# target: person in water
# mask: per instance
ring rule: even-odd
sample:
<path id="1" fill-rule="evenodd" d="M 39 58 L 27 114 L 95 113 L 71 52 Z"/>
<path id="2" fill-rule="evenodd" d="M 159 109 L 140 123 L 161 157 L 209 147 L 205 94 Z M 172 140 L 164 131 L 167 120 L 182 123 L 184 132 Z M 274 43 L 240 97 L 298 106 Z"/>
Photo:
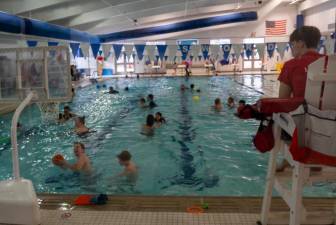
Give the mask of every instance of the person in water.
<path id="1" fill-rule="evenodd" d="M 118 94 L 119 92 L 112 87 L 109 87 L 109 92 L 107 93 L 112 94 Z"/>
<path id="2" fill-rule="evenodd" d="M 220 98 L 216 98 L 214 102 L 214 104 L 213 108 L 217 111 L 221 111 L 222 110 L 222 106 Z"/>
<path id="3" fill-rule="evenodd" d="M 234 102 L 234 98 L 230 96 L 229 98 L 228 96 L 227 102 L 227 106 L 230 108 L 234 108 L 235 104 Z"/>
<path id="4" fill-rule="evenodd" d="M 193 93 L 195 85 L 194 84 L 190 84 L 190 89 Z"/>
<path id="5" fill-rule="evenodd" d="M 154 127 L 155 119 L 153 115 L 151 114 L 150 113 L 147 117 L 146 122 L 147 123 L 143 125 L 141 133 L 145 135 L 150 136 L 154 135 Z"/>
<path id="6" fill-rule="evenodd" d="M 129 87 L 128 86 L 124 88 L 125 91 L 129 91 Z"/>
<path id="7" fill-rule="evenodd" d="M 149 106 L 146 105 L 146 101 L 145 98 L 140 98 L 139 102 L 139 106 L 142 108 L 145 108 Z"/>
<path id="8" fill-rule="evenodd" d="M 60 113 L 59 116 L 59 122 L 65 122 L 72 118 L 76 117 L 77 115 L 71 112 L 71 110 L 69 106 L 64 106 L 63 113 L 64 114 Z"/>
<path id="9" fill-rule="evenodd" d="M 89 127 L 88 129 L 85 125 L 85 117 L 76 117 L 75 120 L 75 131 L 77 135 L 81 135 L 85 134 L 89 132 Z"/>
<path id="10" fill-rule="evenodd" d="M 132 156 L 126 149 L 119 154 L 117 156 L 120 165 L 124 167 L 124 171 L 117 176 L 122 177 L 126 177 L 127 180 L 131 182 L 136 182 L 136 181 L 138 177 L 138 169 L 134 162 L 131 161 Z"/>
<path id="11" fill-rule="evenodd" d="M 187 90 L 188 88 L 183 84 L 180 85 L 180 90 L 183 91 Z"/>
<path id="12" fill-rule="evenodd" d="M 153 94 L 149 94 L 147 97 L 148 102 L 149 100 L 149 105 L 147 105 L 151 108 L 157 107 L 157 105 L 154 101 L 154 95 Z"/>
<path id="13" fill-rule="evenodd" d="M 162 124 L 166 123 L 166 121 L 164 117 L 162 116 L 161 112 L 156 112 L 155 117 L 155 123 L 159 126 Z"/>
<path id="14" fill-rule="evenodd" d="M 76 156 L 77 160 L 74 164 L 72 164 L 65 160 L 65 159 L 61 161 L 57 164 L 56 165 L 62 167 L 60 168 L 69 169 L 73 171 L 76 172 L 90 173 L 92 170 L 90 159 L 88 157 L 85 152 L 85 147 L 83 143 L 79 142 L 75 142 L 74 145 L 73 151 L 75 156 Z"/>

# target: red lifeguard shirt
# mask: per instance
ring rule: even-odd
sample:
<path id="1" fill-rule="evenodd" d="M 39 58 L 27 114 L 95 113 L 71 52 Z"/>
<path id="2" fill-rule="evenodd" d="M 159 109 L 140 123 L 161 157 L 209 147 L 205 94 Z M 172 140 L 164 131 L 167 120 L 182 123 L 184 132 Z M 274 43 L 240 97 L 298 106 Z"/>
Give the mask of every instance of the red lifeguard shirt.
<path id="1" fill-rule="evenodd" d="M 305 89 L 307 76 L 307 69 L 308 65 L 315 61 L 319 58 L 323 56 L 317 52 L 313 51 L 308 51 L 303 55 L 299 58 L 295 58 L 290 60 L 285 63 L 280 74 L 278 79 L 279 81 L 284 83 L 291 87 L 294 99 L 296 97 L 304 97 L 305 93 Z"/>

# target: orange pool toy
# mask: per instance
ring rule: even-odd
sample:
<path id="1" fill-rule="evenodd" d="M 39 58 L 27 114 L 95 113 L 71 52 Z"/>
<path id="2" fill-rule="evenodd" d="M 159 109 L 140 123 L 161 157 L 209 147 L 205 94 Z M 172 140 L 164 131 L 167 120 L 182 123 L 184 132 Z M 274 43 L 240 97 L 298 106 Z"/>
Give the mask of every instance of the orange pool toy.
<path id="1" fill-rule="evenodd" d="M 196 206 L 192 206 L 187 208 L 187 212 L 193 214 L 200 214 L 204 212 L 204 209 L 200 207 Z"/>
<path id="2" fill-rule="evenodd" d="M 64 161 L 64 157 L 60 154 L 55 154 L 57 155 L 53 156 L 52 160 L 53 164 L 58 165 L 63 161 Z"/>

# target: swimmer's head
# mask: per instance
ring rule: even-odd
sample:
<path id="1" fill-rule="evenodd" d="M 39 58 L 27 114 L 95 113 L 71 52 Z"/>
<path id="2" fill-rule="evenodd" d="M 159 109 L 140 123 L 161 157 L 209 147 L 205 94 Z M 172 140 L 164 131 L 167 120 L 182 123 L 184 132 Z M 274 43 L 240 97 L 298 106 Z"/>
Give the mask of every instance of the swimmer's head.
<path id="1" fill-rule="evenodd" d="M 201 92 L 201 90 L 199 89 L 197 89 L 196 92 Z"/>
<path id="2" fill-rule="evenodd" d="M 155 120 L 153 115 L 151 114 L 150 113 L 147 117 L 146 121 L 146 125 L 152 127 L 154 124 Z"/>
<path id="3" fill-rule="evenodd" d="M 241 106 L 245 106 L 246 104 L 245 100 L 240 100 L 239 103 L 240 108 Z"/>
<path id="4" fill-rule="evenodd" d="M 182 91 L 184 91 L 186 88 L 187 87 L 183 84 L 181 84 L 180 89 Z"/>
<path id="5" fill-rule="evenodd" d="M 76 157 L 78 157 L 85 152 L 85 145 L 83 143 L 79 142 L 74 142 L 74 153 Z"/>
<path id="6" fill-rule="evenodd" d="M 156 112 L 155 117 L 156 120 L 160 120 L 158 119 L 162 118 L 162 116 L 161 112 Z"/>
<path id="7" fill-rule="evenodd" d="M 128 163 L 131 159 L 132 157 L 130 153 L 126 150 L 123 151 L 119 154 L 117 156 L 120 165 L 124 165 Z"/>
<path id="8" fill-rule="evenodd" d="M 68 106 L 64 106 L 64 112 L 65 114 L 70 113 L 70 107 Z"/>
<path id="9" fill-rule="evenodd" d="M 149 101 L 153 101 L 154 97 L 154 95 L 152 94 L 148 94 L 147 98 Z"/>
<path id="10" fill-rule="evenodd" d="M 76 117 L 75 120 L 75 125 L 77 126 L 81 125 L 85 125 L 85 117 L 84 116 L 82 117 Z"/>
<path id="11" fill-rule="evenodd" d="M 216 98 L 214 102 L 216 106 L 217 105 L 220 105 L 221 103 L 221 102 L 220 98 Z"/>
<path id="12" fill-rule="evenodd" d="M 139 102 L 140 102 L 141 105 L 144 105 L 146 102 L 145 98 L 140 98 Z"/>
<path id="13" fill-rule="evenodd" d="M 129 87 L 125 87 L 124 91 L 125 89 L 125 91 L 129 91 Z"/>
<path id="14" fill-rule="evenodd" d="M 234 103 L 234 101 L 233 97 L 229 96 L 231 97 L 228 97 L 227 101 L 229 104 Z"/>
<path id="15" fill-rule="evenodd" d="M 191 84 L 190 86 L 190 90 L 191 88 L 193 91 L 194 87 L 194 84 Z"/>
<path id="16" fill-rule="evenodd" d="M 109 87 L 109 91 L 113 91 L 115 89 L 113 87 Z"/>

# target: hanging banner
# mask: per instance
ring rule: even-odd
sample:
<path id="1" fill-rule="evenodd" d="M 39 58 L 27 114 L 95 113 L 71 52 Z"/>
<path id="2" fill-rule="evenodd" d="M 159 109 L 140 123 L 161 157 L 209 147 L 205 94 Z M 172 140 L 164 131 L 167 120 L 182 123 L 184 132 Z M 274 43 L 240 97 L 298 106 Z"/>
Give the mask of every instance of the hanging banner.
<path id="1" fill-rule="evenodd" d="M 256 48 L 260 58 L 262 59 L 264 57 L 265 45 L 264 43 L 259 43 L 261 44 L 256 44 Z"/>
<path id="2" fill-rule="evenodd" d="M 113 44 L 113 46 L 112 44 L 115 55 L 116 60 L 118 60 L 120 56 L 122 49 L 123 45 L 121 44 Z"/>
<path id="3" fill-rule="evenodd" d="M 223 56 L 224 60 L 228 61 L 229 56 L 231 51 L 231 44 L 223 44 L 222 46 L 223 54 L 224 52 Z"/>
<path id="4" fill-rule="evenodd" d="M 146 54 L 149 58 L 151 60 L 155 60 L 155 50 L 156 46 L 154 45 L 146 45 L 145 51 L 146 49 Z"/>
<path id="5" fill-rule="evenodd" d="M 144 44 L 136 44 L 138 45 L 134 45 L 139 62 L 140 61 L 143 59 L 145 46 L 147 45 Z"/>
<path id="6" fill-rule="evenodd" d="M 190 45 L 179 45 L 180 50 L 182 55 L 182 60 L 186 60 L 187 59 L 188 53 L 190 49 Z"/>
<path id="7" fill-rule="evenodd" d="M 273 55 L 275 48 L 275 43 L 266 43 L 268 55 L 271 59 L 273 56 Z"/>
<path id="8" fill-rule="evenodd" d="M 241 52 L 242 45 L 240 44 L 235 44 L 233 45 L 232 46 L 232 47 L 234 51 L 235 56 L 238 58 Z"/>
<path id="9" fill-rule="evenodd" d="M 104 56 L 106 59 L 110 56 L 110 52 L 112 45 L 110 44 L 103 44 L 102 47 L 103 52 Z"/>
<path id="10" fill-rule="evenodd" d="M 157 63 L 159 61 L 160 57 L 161 56 L 157 55 L 155 57 Z"/>
<path id="11" fill-rule="evenodd" d="M 48 42 L 48 46 L 57 46 L 58 44 L 58 42 Z"/>
<path id="12" fill-rule="evenodd" d="M 38 42 L 36 41 L 31 40 L 27 40 L 26 42 L 28 47 L 36 47 Z"/>
<path id="13" fill-rule="evenodd" d="M 132 45 L 124 45 L 126 55 L 129 59 L 132 55 L 133 53 L 133 50 L 134 46 Z"/>
<path id="14" fill-rule="evenodd" d="M 92 43 L 91 45 L 91 49 L 94 57 L 96 60 L 98 53 L 98 52 L 100 48 L 100 43 Z"/>
<path id="15" fill-rule="evenodd" d="M 73 57 L 76 57 L 78 53 L 78 48 L 79 50 L 80 43 L 71 43 L 69 44 L 72 51 Z"/>
<path id="16" fill-rule="evenodd" d="M 84 56 L 85 57 L 89 57 L 89 54 L 90 48 L 89 44 L 83 43 L 82 44 L 81 42 L 80 47 Z"/>
<path id="17" fill-rule="evenodd" d="M 202 44 L 201 47 L 201 49 L 204 60 L 208 59 L 209 55 L 209 51 L 210 45 L 208 44 Z"/>
<path id="18" fill-rule="evenodd" d="M 161 60 L 162 61 L 163 61 L 167 47 L 167 45 L 157 45 L 157 49 L 159 56 Z"/>
<path id="19" fill-rule="evenodd" d="M 244 44 L 244 48 L 246 53 L 246 55 L 249 59 L 252 55 L 253 51 L 253 44 Z"/>
<path id="20" fill-rule="evenodd" d="M 287 47 L 287 42 L 278 42 L 280 43 L 276 43 L 276 48 L 279 53 L 282 59 L 284 56 L 284 54 Z"/>

